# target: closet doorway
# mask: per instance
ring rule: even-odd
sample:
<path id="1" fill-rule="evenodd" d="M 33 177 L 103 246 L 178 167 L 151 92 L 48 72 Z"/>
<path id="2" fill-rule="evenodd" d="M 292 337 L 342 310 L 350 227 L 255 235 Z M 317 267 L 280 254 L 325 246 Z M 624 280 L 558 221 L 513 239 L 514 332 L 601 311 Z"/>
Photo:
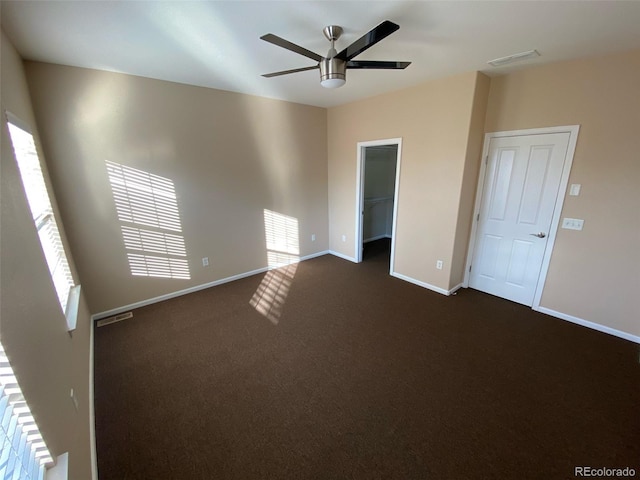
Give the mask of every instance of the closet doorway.
<path id="1" fill-rule="evenodd" d="M 358 170 L 356 222 L 357 231 L 356 240 L 356 258 L 358 263 L 363 261 L 364 253 L 368 243 L 372 248 L 390 248 L 390 258 L 389 273 L 393 272 L 395 245 L 395 236 L 401 152 L 401 139 L 397 138 L 358 143 Z"/>

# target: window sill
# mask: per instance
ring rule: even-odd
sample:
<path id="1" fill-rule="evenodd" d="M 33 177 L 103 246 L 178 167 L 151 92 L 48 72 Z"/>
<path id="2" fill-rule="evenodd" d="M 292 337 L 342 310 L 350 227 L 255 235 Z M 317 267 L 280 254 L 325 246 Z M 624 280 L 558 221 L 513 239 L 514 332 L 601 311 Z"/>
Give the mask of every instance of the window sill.
<path id="1" fill-rule="evenodd" d="M 55 466 L 52 467 L 47 470 L 44 477 L 44 480 L 68 480 L 68 452 L 67 452 L 57 457 Z"/>
<path id="2" fill-rule="evenodd" d="M 68 332 L 72 332 L 76 329 L 79 307 L 81 285 L 76 285 L 70 289 L 69 294 L 65 315 L 67 324 L 67 328 Z"/>

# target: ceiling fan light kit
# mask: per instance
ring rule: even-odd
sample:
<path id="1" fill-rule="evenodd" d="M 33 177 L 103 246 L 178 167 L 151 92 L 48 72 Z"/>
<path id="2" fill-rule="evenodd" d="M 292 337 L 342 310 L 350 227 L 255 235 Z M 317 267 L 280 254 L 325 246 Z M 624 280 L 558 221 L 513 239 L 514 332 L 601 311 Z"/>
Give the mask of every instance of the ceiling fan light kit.
<path id="1" fill-rule="evenodd" d="M 346 83 L 346 62 L 334 57 L 329 58 L 324 58 L 320 63 L 321 85 L 326 88 L 338 88 Z"/>
<path id="2" fill-rule="evenodd" d="M 337 88 L 343 86 L 346 82 L 346 70 L 351 68 L 364 69 L 404 69 L 412 62 L 380 61 L 352 61 L 355 57 L 399 29 L 399 25 L 387 20 L 379 25 L 338 53 L 335 48 L 335 43 L 340 37 L 343 31 L 340 26 L 332 25 L 326 27 L 322 30 L 326 38 L 331 42 L 331 46 L 325 58 L 319 55 L 273 34 L 266 34 L 260 38 L 268 42 L 312 59 L 318 62 L 316 66 L 306 67 L 266 74 L 262 75 L 267 78 L 319 68 L 321 85 L 326 88 Z"/>

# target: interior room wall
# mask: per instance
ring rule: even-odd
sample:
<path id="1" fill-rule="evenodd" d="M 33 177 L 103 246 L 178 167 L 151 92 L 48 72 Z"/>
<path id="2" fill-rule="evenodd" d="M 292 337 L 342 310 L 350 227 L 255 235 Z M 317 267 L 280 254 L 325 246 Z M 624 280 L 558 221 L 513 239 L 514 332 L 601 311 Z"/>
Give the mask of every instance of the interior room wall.
<path id="1" fill-rule="evenodd" d="M 355 258 L 354 243 L 355 222 L 357 142 L 402 137 L 402 156 L 400 169 L 398 214 L 396 232 L 395 272 L 418 283 L 446 291 L 453 287 L 463 274 L 464 248 L 454 249 L 460 214 L 464 217 L 463 225 L 467 224 L 472 214 L 472 206 L 461 204 L 461 193 L 467 162 L 480 162 L 469 151 L 472 128 L 475 136 L 482 137 L 482 122 L 473 121 L 476 96 L 488 91 L 485 84 L 488 80 L 481 74 L 472 72 L 429 82 L 418 86 L 329 109 L 329 146 L 328 150 L 329 172 L 329 185 L 330 249 L 348 258 Z M 437 260 L 443 260 L 443 270 L 435 269 Z M 454 255 L 462 255 L 462 260 L 454 260 Z M 485 87 L 476 89 L 480 81 Z M 452 270 L 455 261 L 457 271 Z"/>
<path id="2" fill-rule="evenodd" d="M 640 337 L 640 311 L 635 297 L 640 289 L 640 187 L 640 134 L 640 50 L 626 53 L 558 63 L 527 69 L 492 79 L 486 122 L 486 132 L 578 124 L 580 128 L 569 184 L 581 184 L 580 196 L 566 196 L 561 217 L 585 219 L 583 231 L 559 229 L 552 255 L 541 303 L 544 308 Z"/>
<path id="3" fill-rule="evenodd" d="M 0 289 L 0 336 L 24 394 L 51 452 L 55 456 L 69 451 L 69 479 L 85 480 L 91 478 L 90 402 L 90 315 L 85 299 L 81 296 L 77 327 L 71 337 L 67 331 L 66 321 L 56 295 L 27 201 L 10 141 L 4 112 L 9 111 L 30 126 L 38 148 L 40 143 L 21 58 L 2 31 L 1 46 L 1 67 L 2 137 L 0 178 L 1 184 L 0 202 L 2 227 L 0 231 L 1 252 Z M 69 395 L 72 387 L 78 399 L 77 412 Z M 45 181 L 49 182 L 46 165 L 42 165 Z M 75 271 L 73 259 L 67 247 L 71 268 Z M 59 224 L 63 238 L 65 228 Z M 74 280 L 79 281 L 78 275 L 74 272 Z M 51 200 L 56 211 L 55 198 Z"/>
<path id="4" fill-rule="evenodd" d="M 104 312 L 270 266 L 265 241 L 265 209 L 295 220 L 297 226 L 293 242 L 299 244 L 299 258 L 328 250 L 327 179 L 327 125 L 325 109 L 263 98 L 114 73 L 27 61 L 26 68 L 31 93 L 62 215 L 93 313 Z M 174 183 L 191 279 L 155 278 L 131 275 L 105 161 L 110 161 L 168 179 Z M 209 267 L 202 266 L 202 257 L 209 257 Z"/>
<path id="5" fill-rule="evenodd" d="M 464 280 L 467 254 L 473 219 L 473 213 L 481 163 L 481 158 L 484 140 L 484 127 L 491 79 L 483 74 L 479 74 L 477 78 L 471 113 L 467 143 L 467 148 L 462 180 L 459 195 L 460 206 L 453 249 L 450 288 L 461 285 Z"/>

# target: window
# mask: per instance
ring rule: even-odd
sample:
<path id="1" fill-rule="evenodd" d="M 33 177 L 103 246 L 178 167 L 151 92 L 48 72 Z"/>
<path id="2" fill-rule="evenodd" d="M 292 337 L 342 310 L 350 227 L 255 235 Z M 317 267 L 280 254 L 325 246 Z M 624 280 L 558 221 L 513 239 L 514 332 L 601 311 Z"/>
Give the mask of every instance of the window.
<path id="1" fill-rule="evenodd" d="M 27 198 L 48 266 L 62 311 L 68 317 L 68 305 L 70 294 L 72 299 L 77 299 L 78 295 L 77 286 L 74 290 L 74 282 L 63 246 L 42 172 L 33 137 L 26 127 L 18 126 L 22 123 L 12 115 L 7 112 L 8 128 L 16 159 Z"/>
<path id="2" fill-rule="evenodd" d="M 53 465 L 53 460 L 20 389 L 12 368 L 5 353 L 3 346 L 0 343 L 0 478 L 5 479 L 36 480 L 44 477 L 46 468 Z"/>

